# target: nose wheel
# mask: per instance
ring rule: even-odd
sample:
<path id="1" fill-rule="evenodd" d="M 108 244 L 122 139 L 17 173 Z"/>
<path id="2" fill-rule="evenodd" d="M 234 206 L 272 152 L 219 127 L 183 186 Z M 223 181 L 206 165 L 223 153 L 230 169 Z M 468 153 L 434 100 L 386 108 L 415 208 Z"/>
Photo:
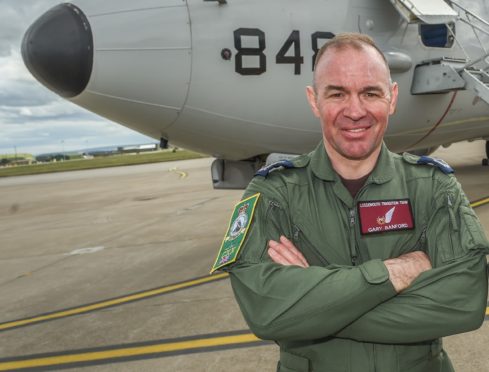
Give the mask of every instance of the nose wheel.
<path id="1" fill-rule="evenodd" d="M 486 158 L 482 160 L 482 165 L 484 166 L 488 166 L 489 164 L 489 141 L 486 141 L 485 150 L 486 148 Z"/>

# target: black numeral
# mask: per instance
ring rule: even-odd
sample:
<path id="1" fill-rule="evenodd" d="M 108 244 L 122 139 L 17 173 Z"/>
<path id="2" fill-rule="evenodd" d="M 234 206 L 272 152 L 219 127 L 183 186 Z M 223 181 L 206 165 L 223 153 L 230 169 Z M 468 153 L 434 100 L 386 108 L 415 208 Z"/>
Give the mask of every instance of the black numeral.
<path id="1" fill-rule="evenodd" d="M 321 44 L 321 46 L 318 46 L 318 40 L 322 39 L 324 40 L 331 39 L 335 36 L 333 33 L 329 32 L 316 32 L 311 35 L 312 48 L 314 52 L 314 54 L 312 58 L 312 70 L 314 70 L 314 66 L 315 62 L 319 49 L 324 44 Z"/>
<path id="2" fill-rule="evenodd" d="M 234 39 L 235 47 L 238 52 L 235 57 L 235 68 L 236 72 L 242 75 L 260 75 L 266 71 L 266 56 L 263 52 L 265 49 L 265 35 L 263 31 L 255 28 L 240 28 L 234 31 Z M 247 47 L 247 48 L 242 47 L 242 36 L 250 36 L 258 38 L 258 47 L 252 48 Z M 243 67 L 243 56 L 259 56 L 259 67 Z"/>
<path id="3" fill-rule="evenodd" d="M 301 56 L 300 39 L 300 34 L 298 30 L 294 30 L 289 36 L 288 38 L 277 54 L 276 57 L 276 64 L 294 64 L 294 75 L 300 75 L 301 71 L 301 66 L 304 62 L 303 56 Z M 294 47 L 293 56 L 288 56 L 286 55 L 292 46 Z"/>

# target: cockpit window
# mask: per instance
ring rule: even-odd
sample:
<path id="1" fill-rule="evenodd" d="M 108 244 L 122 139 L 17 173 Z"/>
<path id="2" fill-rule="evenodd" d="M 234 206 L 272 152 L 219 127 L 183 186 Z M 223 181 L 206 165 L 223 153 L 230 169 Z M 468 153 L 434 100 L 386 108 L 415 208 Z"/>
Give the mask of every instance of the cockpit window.
<path id="1" fill-rule="evenodd" d="M 453 47 L 454 39 L 453 35 L 455 32 L 455 26 L 452 22 L 451 24 L 419 24 L 419 31 L 423 44 L 428 47 L 449 48 Z M 449 31 L 448 26 L 452 30 L 453 34 Z"/>

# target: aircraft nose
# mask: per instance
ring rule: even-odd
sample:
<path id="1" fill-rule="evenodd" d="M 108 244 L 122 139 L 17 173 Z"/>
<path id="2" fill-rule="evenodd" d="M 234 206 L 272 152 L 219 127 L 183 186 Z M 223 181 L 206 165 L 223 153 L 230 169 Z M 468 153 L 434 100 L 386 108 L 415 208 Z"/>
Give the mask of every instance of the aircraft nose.
<path id="1" fill-rule="evenodd" d="M 63 97 L 70 98 L 77 96 L 84 90 L 88 83 L 91 75 L 93 63 L 93 40 L 90 25 L 86 17 L 80 9 L 72 4 L 65 3 L 56 6 L 45 13 L 32 24 L 26 32 L 23 39 L 21 49 L 24 62 L 31 74 L 44 85 L 51 90 Z"/>

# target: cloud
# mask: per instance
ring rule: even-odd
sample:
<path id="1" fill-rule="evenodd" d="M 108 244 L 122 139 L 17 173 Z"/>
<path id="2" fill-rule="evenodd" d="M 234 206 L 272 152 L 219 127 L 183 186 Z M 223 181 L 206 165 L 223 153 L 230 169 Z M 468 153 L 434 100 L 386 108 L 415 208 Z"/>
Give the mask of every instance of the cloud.
<path id="1" fill-rule="evenodd" d="M 48 9 L 62 2 L 58 0 L 0 0 L 0 5 L 1 9 L 0 14 L 0 56 L 4 57 L 11 55 L 13 49 L 20 47 L 20 43 L 24 33 L 32 22 Z"/>
<path id="2" fill-rule="evenodd" d="M 23 63 L 20 52 L 22 37 L 29 26 L 47 10 L 64 1 L 54 0 L 0 0 L 0 153 L 26 152 L 35 154 L 60 151 L 63 147 L 66 151 L 77 150 L 81 148 L 154 142 L 154 140 L 117 124 L 110 122 L 75 105 L 61 98 L 44 87 L 33 78 Z"/>

